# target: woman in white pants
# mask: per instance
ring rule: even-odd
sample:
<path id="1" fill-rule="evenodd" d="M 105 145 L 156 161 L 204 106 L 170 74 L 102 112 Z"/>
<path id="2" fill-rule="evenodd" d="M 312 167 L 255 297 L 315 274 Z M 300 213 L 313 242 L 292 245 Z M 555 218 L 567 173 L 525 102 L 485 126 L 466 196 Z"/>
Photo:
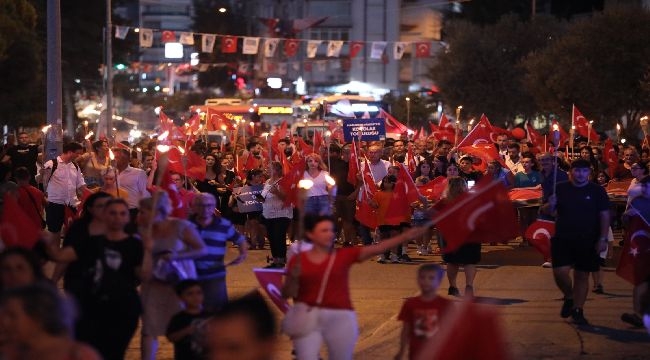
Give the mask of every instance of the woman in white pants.
<path id="1" fill-rule="evenodd" d="M 318 310 L 317 325 L 305 335 L 292 338 L 297 358 L 301 360 L 318 360 L 322 343 L 325 342 L 330 359 L 335 360 L 352 359 L 355 345 L 358 335 L 358 328 L 356 316 L 352 306 L 349 285 L 349 270 L 353 264 L 369 259 L 420 235 L 426 231 L 427 226 L 413 228 L 378 244 L 363 247 L 333 248 L 335 236 L 334 219 L 328 216 L 309 215 L 304 218 L 305 237 L 314 245 L 311 249 L 296 255 L 289 261 L 288 270 L 289 278 L 285 281 L 283 292 L 285 296 L 294 298 L 294 303 L 303 303 Z M 298 289 L 291 294 L 292 276 L 298 284 Z"/>

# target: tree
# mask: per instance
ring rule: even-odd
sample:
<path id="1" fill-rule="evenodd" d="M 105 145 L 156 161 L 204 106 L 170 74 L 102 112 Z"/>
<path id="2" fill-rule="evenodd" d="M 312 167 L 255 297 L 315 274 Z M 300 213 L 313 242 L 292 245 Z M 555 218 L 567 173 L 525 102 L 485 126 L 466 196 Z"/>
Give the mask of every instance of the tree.
<path id="1" fill-rule="evenodd" d="M 42 48 L 36 28 L 37 22 L 37 14 L 35 9 L 27 0 L 0 0 L 0 80 L 0 112 L 3 116 L 3 122 L 13 126 L 28 125 L 37 125 L 40 119 L 44 118 L 45 102 L 44 89 L 40 86 L 43 81 Z"/>
<path id="2" fill-rule="evenodd" d="M 595 120 L 594 127 L 599 130 L 613 129 L 620 116 L 626 115 L 628 122 L 628 135 L 638 134 L 638 121 L 642 112 L 650 109 L 650 85 L 648 85 L 650 68 L 650 12 L 640 7 L 617 7 L 595 15 L 591 18 L 573 23 L 566 34 L 556 42 L 531 54 L 522 64 L 526 70 L 525 85 L 541 108 L 559 110 L 566 122 L 570 121 L 571 104 L 575 104 L 589 118 Z"/>
<path id="3" fill-rule="evenodd" d="M 391 115 L 407 126 L 410 117 L 410 128 L 414 130 L 424 127 L 429 131 L 429 127 L 428 123 L 432 113 L 436 111 L 436 102 L 430 97 L 424 97 L 414 93 L 410 93 L 403 96 L 395 97 L 389 93 L 384 96 L 382 101 L 388 105 Z M 408 108 L 407 106 L 406 97 L 410 98 Z"/>
<path id="4" fill-rule="evenodd" d="M 542 48 L 555 39 L 563 30 L 562 24 L 551 17 L 537 16 L 534 21 L 526 22 L 521 20 L 515 15 L 508 15 L 501 18 L 497 24 L 481 26 L 462 21 L 454 21 L 449 24 L 447 42 L 449 46 L 446 52 L 440 55 L 430 72 L 430 76 L 440 89 L 444 101 L 452 108 L 462 104 L 464 113 L 468 116 L 478 116 L 484 112 L 498 125 L 512 119 L 519 114 L 530 115 L 536 112 L 534 99 L 526 91 L 522 91 L 524 69 L 518 65 L 523 58 L 532 51 Z"/>

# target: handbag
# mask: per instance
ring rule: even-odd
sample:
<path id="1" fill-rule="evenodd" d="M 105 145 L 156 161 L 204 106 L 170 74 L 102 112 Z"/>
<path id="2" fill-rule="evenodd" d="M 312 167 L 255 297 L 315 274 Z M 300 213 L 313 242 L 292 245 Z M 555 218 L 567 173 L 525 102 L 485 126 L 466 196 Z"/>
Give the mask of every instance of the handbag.
<path id="1" fill-rule="evenodd" d="M 289 308 L 282 321 L 281 327 L 283 332 L 292 338 L 300 338 L 312 332 L 318 326 L 318 307 L 322 302 L 325 290 L 334 261 L 337 253 L 333 253 L 330 257 L 326 270 L 323 276 L 315 306 L 310 306 L 306 303 L 298 302 Z"/>
<path id="2" fill-rule="evenodd" d="M 192 260 L 173 260 L 162 257 L 166 252 L 164 252 L 155 256 L 152 272 L 153 277 L 157 280 L 173 285 L 183 280 L 196 278 L 196 271 Z"/>

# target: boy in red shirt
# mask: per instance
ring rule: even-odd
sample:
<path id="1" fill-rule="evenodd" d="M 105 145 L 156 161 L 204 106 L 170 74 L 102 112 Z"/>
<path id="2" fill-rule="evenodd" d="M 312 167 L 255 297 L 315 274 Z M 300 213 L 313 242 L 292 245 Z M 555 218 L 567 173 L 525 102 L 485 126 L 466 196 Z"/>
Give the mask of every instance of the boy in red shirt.
<path id="1" fill-rule="evenodd" d="M 414 359 L 424 343 L 432 337 L 436 335 L 441 317 L 445 314 L 446 309 L 451 305 L 452 301 L 438 296 L 436 293 L 444 274 L 444 270 L 439 266 L 435 264 L 426 264 L 419 267 L 418 272 L 417 282 L 421 292 L 419 296 L 408 298 L 405 301 L 399 313 L 398 320 L 403 321 L 403 326 L 400 339 L 400 347 L 398 352 L 395 357 L 396 360 L 402 359 L 408 343 L 408 349 L 409 359 Z"/>

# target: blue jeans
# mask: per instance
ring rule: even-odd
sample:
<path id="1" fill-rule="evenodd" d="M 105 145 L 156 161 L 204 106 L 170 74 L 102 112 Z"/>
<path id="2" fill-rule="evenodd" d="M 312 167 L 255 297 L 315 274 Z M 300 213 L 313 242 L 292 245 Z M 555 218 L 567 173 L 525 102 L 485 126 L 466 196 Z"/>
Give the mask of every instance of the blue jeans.
<path id="1" fill-rule="evenodd" d="M 329 195 L 323 195 L 321 196 L 316 196 L 308 197 L 305 202 L 304 208 L 305 214 L 332 215 L 332 206 L 331 199 Z"/>

